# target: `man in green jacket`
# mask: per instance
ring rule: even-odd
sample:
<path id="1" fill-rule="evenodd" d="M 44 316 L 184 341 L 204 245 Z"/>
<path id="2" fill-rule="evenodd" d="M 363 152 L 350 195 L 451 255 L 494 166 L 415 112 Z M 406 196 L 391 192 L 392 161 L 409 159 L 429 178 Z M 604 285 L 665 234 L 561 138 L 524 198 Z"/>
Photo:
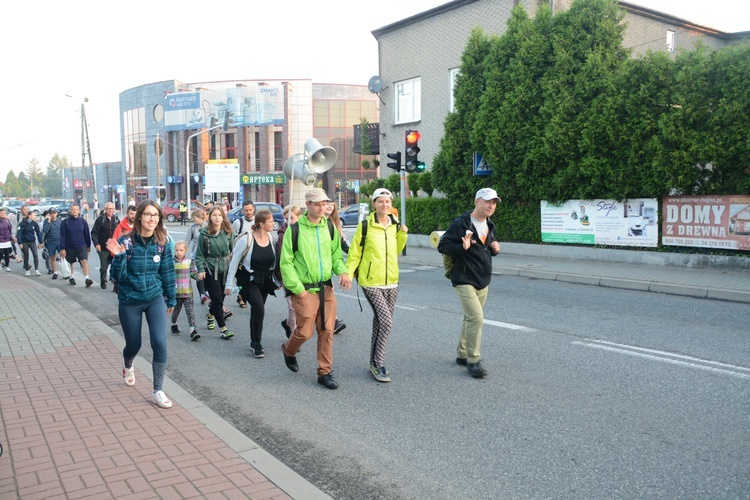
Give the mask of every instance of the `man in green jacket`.
<path id="1" fill-rule="evenodd" d="M 337 304 L 331 280 L 333 274 L 339 275 L 338 282 L 343 289 L 349 289 L 351 285 L 344 262 L 338 230 L 334 227 L 332 238 L 327 219 L 323 216 L 327 203 L 331 201 L 323 189 L 313 187 L 305 195 L 307 211 L 298 219 L 296 231 L 292 226 L 290 233 L 284 238 L 280 258 L 280 268 L 284 285 L 292 294 L 292 301 L 296 317 L 297 325 L 287 342 L 281 345 L 286 365 L 293 373 L 299 370 L 296 358 L 302 344 L 311 338 L 316 327 L 318 332 L 317 354 L 318 370 L 318 383 L 329 389 L 338 389 L 338 384 L 332 377 L 332 363 L 333 329 L 335 321 Z"/>

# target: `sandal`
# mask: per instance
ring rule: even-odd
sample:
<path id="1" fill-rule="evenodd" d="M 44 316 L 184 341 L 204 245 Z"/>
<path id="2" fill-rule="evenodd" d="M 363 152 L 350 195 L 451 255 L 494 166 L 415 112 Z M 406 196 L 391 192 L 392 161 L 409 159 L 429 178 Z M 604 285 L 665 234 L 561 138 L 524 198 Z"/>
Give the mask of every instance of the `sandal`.
<path id="1" fill-rule="evenodd" d="M 234 335 L 234 333 L 228 330 L 225 330 L 221 332 L 220 338 L 226 340 L 227 340 L 231 339 Z"/>
<path id="2" fill-rule="evenodd" d="M 238 295 L 236 300 L 238 304 L 241 308 L 247 308 L 247 306 L 246 302 L 243 301 L 240 295 Z"/>

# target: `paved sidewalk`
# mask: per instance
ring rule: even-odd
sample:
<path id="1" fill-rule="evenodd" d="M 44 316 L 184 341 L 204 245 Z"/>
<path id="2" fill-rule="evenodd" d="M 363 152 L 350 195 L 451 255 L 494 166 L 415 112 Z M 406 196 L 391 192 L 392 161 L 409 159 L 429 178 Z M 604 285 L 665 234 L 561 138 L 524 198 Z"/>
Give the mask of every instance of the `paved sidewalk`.
<path id="1" fill-rule="evenodd" d="M 39 498 L 251 498 L 255 499 L 330 498 L 262 449 L 167 378 L 164 389 L 175 405 L 170 410 L 159 409 L 150 402 L 152 368 L 144 358 L 136 358 L 136 387 L 124 386 L 121 375 L 121 350 L 125 343 L 119 335 L 59 290 L 45 287 L 33 278 L 4 272 L 0 277 L 0 437 L 4 450 L 0 463 L 0 498 L 34 499 Z"/>

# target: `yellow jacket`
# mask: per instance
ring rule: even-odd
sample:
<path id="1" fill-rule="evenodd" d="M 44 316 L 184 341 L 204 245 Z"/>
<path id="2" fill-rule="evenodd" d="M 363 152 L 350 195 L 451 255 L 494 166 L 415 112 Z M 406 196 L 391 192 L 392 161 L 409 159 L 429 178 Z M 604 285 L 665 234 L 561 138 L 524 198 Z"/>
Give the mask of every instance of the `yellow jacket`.
<path id="1" fill-rule="evenodd" d="M 392 215 L 391 222 L 387 227 L 377 222 L 375 211 L 367 217 L 367 233 L 365 237 L 364 248 L 361 243 L 363 223 L 359 223 L 350 246 L 346 263 L 349 276 L 353 277 L 356 269 L 357 273 L 357 279 L 361 287 L 387 286 L 398 283 L 399 277 L 398 256 L 406 246 L 408 236 L 406 232 L 400 230 L 400 225 Z"/>

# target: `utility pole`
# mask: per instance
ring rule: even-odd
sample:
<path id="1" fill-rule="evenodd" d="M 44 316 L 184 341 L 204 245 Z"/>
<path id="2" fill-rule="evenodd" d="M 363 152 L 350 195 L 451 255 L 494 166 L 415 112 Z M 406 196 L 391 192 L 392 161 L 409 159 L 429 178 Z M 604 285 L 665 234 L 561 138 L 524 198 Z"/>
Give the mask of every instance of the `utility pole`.
<path id="1" fill-rule="evenodd" d="M 95 168 L 92 161 L 87 121 L 85 109 L 85 104 L 89 100 L 85 96 L 84 101 L 81 105 L 81 137 L 82 159 L 82 168 L 84 172 L 84 176 L 86 176 L 86 156 L 88 155 L 89 164 L 92 174 L 92 186 L 95 200 L 98 198 Z"/>

